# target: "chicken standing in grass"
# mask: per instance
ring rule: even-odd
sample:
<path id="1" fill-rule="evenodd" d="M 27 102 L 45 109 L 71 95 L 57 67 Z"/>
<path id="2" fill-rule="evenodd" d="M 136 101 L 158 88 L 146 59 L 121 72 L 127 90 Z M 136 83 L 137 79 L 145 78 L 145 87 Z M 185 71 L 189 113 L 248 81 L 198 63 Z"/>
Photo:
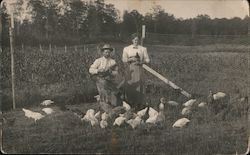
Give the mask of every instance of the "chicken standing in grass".
<path id="1" fill-rule="evenodd" d="M 108 126 L 108 122 L 107 121 L 109 116 L 108 115 L 105 111 L 101 116 L 100 127 L 102 128 L 106 128 Z"/>
<path id="2" fill-rule="evenodd" d="M 131 119 L 126 122 L 134 129 L 138 126 L 143 123 L 143 120 L 138 116 L 137 115 L 135 119 Z"/>
<path id="3" fill-rule="evenodd" d="M 101 112 L 99 111 L 93 116 L 97 119 L 100 120 L 101 116 Z"/>
<path id="4" fill-rule="evenodd" d="M 196 101 L 196 99 L 191 99 L 189 100 L 182 105 L 188 107 L 193 105 Z"/>
<path id="5" fill-rule="evenodd" d="M 156 122 L 159 123 L 157 122 L 161 122 L 165 121 L 164 107 L 164 101 L 163 103 L 161 102 L 159 106 L 159 111 Z"/>
<path id="6" fill-rule="evenodd" d="M 213 98 L 214 100 L 218 100 L 223 98 L 227 95 L 226 94 L 222 92 L 218 92 L 215 94 L 213 94 Z"/>
<path id="7" fill-rule="evenodd" d="M 41 104 L 41 105 L 46 106 L 48 106 L 54 103 L 54 101 L 50 100 L 44 100 Z"/>
<path id="8" fill-rule="evenodd" d="M 213 93 L 210 89 L 207 99 L 208 102 L 207 102 L 211 109 L 215 114 L 217 114 L 227 107 L 228 106 L 227 103 L 228 103 L 230 98 L 229 97 L 229 96 L 222 92 Z"/>
<path id="9" fill-rule="evenodd" d="M 149 108 L 150 107 L 147 107 L 137 112 L 137 116 L 142 117 L 146 114 Z"/>
<path id="10" fill-rule="evenodd" d="M 192 110 L 191 112 L 191 107 L 189 106 L 190 107 L 186 107 L 182 109 L 181 114 L 183 115 L 187 115 L 191 114 Z"/>
<path id="11" fill-rule="evenodd" d="M 89 109 L 86 113 L 85 116 L 80 120 L 83 120 L 87 122 L 90 122 L 92 126 L 94 126 L 98 124 L 99 122 L 95 116 L 95 111 L 93 109 Z"/>
<path id="12" fill-rule="evenodd" d="M 127 111 L 131 109 L 131 106 L 127 103 L 124 101 L 123 102 L 123 108 L 124 106 L 126 111 Z"/>
<path id="13" fill-rule="evenodd" d="M 42 111 L 43 111 L 47 114 L 51 114 L 55 111 L 51 108 L 43 108 Z"/>
<path id="14" fill-rule="evenodd" d="M 157 111 L 150 107 L 149 112 L 149 117 L 146 121 L 146 123 L 157 124 L 155 123 L 163 122 L 165 120 L 164 109 L 164 103 L 166 102 L 162 102 L 162 99 L 161 102 L 159 105 L 159 112 L 157 112 Z"/>
<path id="15" fill-rule="evenodd" d="M 120 126 L 125 122 L 126 118 L 122 116 L 120 116 L 116 118 L 113 124 L 113 126 L 118 125 L 116 126 Z"/>
<path id="16" fill-rule="evenodd" d="M 182 128 L 186 126 L 190 121 L 190 120 L 186 118 L 182 118 L 178 120 L 173 124 L 174 129 L 175 128 Z"/>
<path id="17" fill-rule="evenodd" d="M 154 109 L 151 107 L 149 107 L 149 112 L 148 110 L 149 117 L 154 117 L 152 116 L 158 115 L 158 112 Z"/>
<path id="18" fill-rule="evenodd" d="M 206 106 L 208 104 L 206 102 L 202 102 L 197 106 L 201 108 L 202 108 Z"/>
<path id="19" fill-rule="evenodd" d="M 158 112 L 154 109 L 151 107 L 150 107 L 148 112 L 149 116 L 150 117 L 146 120 L 146 124 L 147 123 L 155 124 L 158 116 Z"/>
<path id="20" fill-rule="evenodd" d="M 26 117 L 31 118 L 35 120 L 35 123 L 38 119 L 39 120 L 43 118 L 45 116 L 37 112 L 34 112 L 30 110 L 23 108 L 22 109 L 24 112 Z"/>

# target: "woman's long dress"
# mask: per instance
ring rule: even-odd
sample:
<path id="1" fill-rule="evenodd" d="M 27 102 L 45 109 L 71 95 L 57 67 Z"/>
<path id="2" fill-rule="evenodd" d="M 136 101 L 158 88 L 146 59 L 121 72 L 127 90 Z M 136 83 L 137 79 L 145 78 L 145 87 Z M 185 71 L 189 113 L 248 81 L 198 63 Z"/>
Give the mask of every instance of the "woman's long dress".
<path id="1" fill-rule="evenodd" d="M 137 46 L 135 49 L 132 44 L 129 46 L 124 48 L 123 52 L 123 56 L 122 59 L 125 64 L 125 99 L 133 106 L 137 109 L 139 110 L 143 105 L 145 103 L 144 98 L 144 80 L 143 69 L 141 65 L 137 65 L 136 63 L 138 63 L 136 61 L 132 62 L 129 62 L 129 58 L 134 57 L 138 59 L 139 59 L 140 62 L 147 63 L 149 62 L 149 59 L 146 48 L 145 48 L 141 46 Z"/>

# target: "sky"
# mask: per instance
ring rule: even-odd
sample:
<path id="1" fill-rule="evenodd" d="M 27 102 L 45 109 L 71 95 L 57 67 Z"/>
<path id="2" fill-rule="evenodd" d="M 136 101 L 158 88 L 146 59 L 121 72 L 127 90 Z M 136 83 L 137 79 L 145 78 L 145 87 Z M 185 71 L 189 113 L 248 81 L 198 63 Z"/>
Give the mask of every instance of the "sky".
<path id="1" fill-rule="evenodd" d="M 210 16 L 212 18 L 227 18 L 238 17 L 243 18 L 248 15 L 249 15 L 249 8 L 247 0 L 105 0 L 105 3 L 109 3 L 114 4 L 116 8 L 120 11 L 121 15 L 123 14 L 124 10 L 133 11 L 131 10 L 135 9 L 139 12 L 144 15 L 148 12 L 149 12 L 153 11 L 151 10 L 154 5 L 161 5 L 165 12 L 172 14 L 176 17 L 186 19 L 195 17 L 200 14 L 206 14 Z"/>
<path id="2" fill-rule="evenodd" d="M 114 4 L 115 8 L 117 8 L 120 12 L 121 20 L 124 11 L 126 10 L 131 11 L 135 9 L 139 12 L 144 15 L 149 12 L 153 12 L 152 11 L 153 6 L 159 5 L 168 13 L 173 14 L 177 18 L 181 18 L 185 19 L 189 18 L 193 18 L 200 14 L 206 14 L 213 18 L 229 18 L 238 17 L 243 18 L 249 15 L 249 8 L 247 0 L 103 0 L 107 3 Z M 24 0 L 22 7 L 23 10 L 21 15 L 16 17 L 22 22 L 25 18 L 31 20 L 30 7 L 28 10 L 27 5 L 30 0 Z M 10 13 L 10 3 L 18 1 L 19 0 L 4 0 L 6 3 L 8 12 Z M 66 1 L 68 0 L 58 0 L 58 2 Z M 81 0 L 84 1 L 92 1 L 90 0 Z M 3 4 L 1 2 L 1 7 Z"/>

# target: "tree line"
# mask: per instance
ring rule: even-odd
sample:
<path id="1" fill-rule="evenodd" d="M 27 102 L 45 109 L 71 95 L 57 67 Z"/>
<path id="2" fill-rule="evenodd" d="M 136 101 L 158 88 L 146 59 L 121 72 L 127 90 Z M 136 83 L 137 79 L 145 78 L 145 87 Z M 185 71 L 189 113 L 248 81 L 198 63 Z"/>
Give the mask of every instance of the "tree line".
<path id="1" fill-rule="evenodd" d="M 126 40 L 130 34 L 136 32 L 140 33 L 142 25 L 146 25 L 147 32 L 151 33 L 168 34 L 182 34 L 194 36 L 197 35 L 244 35 L 248 34 L 248 24 L 250 20 L 248 16 L 242 19 L 238 17 L 230 18 L 216 18 L 212 19 L 207 15 L 198 15 L 197 17 L 188 19 L 176 18 L 174 15 L 170 14 L 160 6 L 155 6 L 144 15 L 140 14 L 137 10 L 128 11 L 124 11 L 121 18 L 121 12 L 112 4 L 108 4 L 103 0 L 84 1 L 80 0 L 29 0 L 27 6 L 26 14 L 30 15 L 30 19 L 15 20 L 15 43 L 18 44 L 24 43 L 29 45 L 46 44 L 51 43 L 60 45 L 67 44 L 74 44 L 96 42 L 102 40 L 118 40 L 116 41 Z M 4 5 L 1 10 L 2 30 L 2 45 L 8 46 L 9 41 L 8 37 L 9 18 L 6 7 Z M 17 17 L 23 17 L 22 15 L 25 10 L 22 6 L 25 0 L 21 0 L 16 4 L 16 8 L 14 14 Z"/>

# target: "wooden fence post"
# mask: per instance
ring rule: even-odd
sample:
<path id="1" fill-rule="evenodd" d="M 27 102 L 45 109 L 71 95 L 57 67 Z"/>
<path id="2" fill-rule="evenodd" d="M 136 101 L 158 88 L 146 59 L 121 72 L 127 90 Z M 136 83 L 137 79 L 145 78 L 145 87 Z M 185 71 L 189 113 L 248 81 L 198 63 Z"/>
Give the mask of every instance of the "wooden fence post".
<path id="1" fill-rule="evenodd" d="M 51 44 L 49 44 L 49 50 L 51 53 Z"/>
<path id="2" fill-rule="evenodd" d="M 39 46 L 40 51 L 42 51 L 42 47 L 40 43 Z"/>
<path id="3" fill-rule="evenodd" d="M 14 68 L 15 70 L 14 63 L 14 38 L 13 34 L 14 28 L 14 23 L 13 14 L 11 14 L 11 27 L 9 28 L 10 44 L 11 61 L 11 75 L 12 89 L 12 93 L 13 105 L 13 109 L 17 108 L 16 107 L 15 98 L 15 72 Z"/>
<path id="4" fill-rule="evenodd" d="M 77 46 L 75 44 L 75 51 L 77 51 Z"/>
<path id="5" fill-rule="evenodd" d="M 67 46 L 65 44 L 65 54 L 67 51 Z"/>

